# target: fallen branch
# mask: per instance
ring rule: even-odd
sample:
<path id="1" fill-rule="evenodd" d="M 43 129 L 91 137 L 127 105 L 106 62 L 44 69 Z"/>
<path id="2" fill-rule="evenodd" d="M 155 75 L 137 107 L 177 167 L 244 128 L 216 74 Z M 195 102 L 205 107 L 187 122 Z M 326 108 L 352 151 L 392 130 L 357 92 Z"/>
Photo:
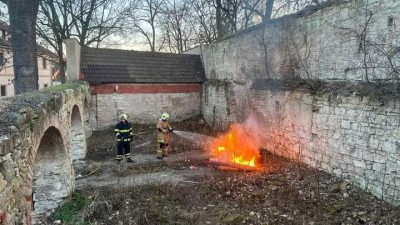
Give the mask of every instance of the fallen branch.
<path id="1" fill-rule="evenodd" d="M 209 163 L 215 165 L 221 166 L 222 167 L 226 167 L 233 168 L 239 170 L 250 171 L 254 171 L 258 169 L 255 167 L 239 164 L 231 162 L 223 161 L 217 158 L 210 158 Z"/>

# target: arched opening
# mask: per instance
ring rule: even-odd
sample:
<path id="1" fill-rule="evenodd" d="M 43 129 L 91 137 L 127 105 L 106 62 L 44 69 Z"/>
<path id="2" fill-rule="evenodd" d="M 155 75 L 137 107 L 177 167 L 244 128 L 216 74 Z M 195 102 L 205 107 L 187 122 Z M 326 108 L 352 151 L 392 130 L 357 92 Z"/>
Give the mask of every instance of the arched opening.
<path id="1" fill-rule="evenodd" d="M 33 225 L 36 218 L 47 215 L 51 210 L 56 208 L 62 204 L 64 200 L 71 194 L 74 186 L 74 176 L 69 157 L 67 156 L 61 135 L 58 129 L 54 127 L 50 127 L 45 132 L 40 142 L 35 159 L 32 184 L 32 211 Z"/>
<path id="2" fill-rule="evenodd" d="M 70 148 L 71 156 L 72 160 L 77 160 L 84 159 L 86 156 L 87 149 L 86 142 L 86 138 L 84 130 L 80 112 L 78 107 L 75 105 L 72 110 L 71 120 L 70 135 L 69 134 L 70 140 Z"/>

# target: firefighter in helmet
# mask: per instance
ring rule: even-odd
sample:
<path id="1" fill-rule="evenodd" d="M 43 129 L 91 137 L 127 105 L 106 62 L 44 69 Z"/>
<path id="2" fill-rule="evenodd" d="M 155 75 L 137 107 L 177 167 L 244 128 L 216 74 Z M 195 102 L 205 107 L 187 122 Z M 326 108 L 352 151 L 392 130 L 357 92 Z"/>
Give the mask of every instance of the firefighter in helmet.
<path id="1" fill-rule="evenodd" d="M 167 157 L 169 152 L 169 147 L 171 136 L 170 132 L 174 132 L 172 128 L 169 124 L 169 114 L 167 113 L 163 113 L 160 118 L 157 125 L 157 138 L 158 142 L 157 149 L 157 159 L 163 159 L 163 157 Z"/>
<path id="2" fill-rule="evenodd" d="M 130 142 L 132 139 L 133 134 L 131 125 L 127 120 L 127 116 L 126 114 L 122 114 L 121 116 L 120 114 L 120 121 L 115 127 L 115 132 L 117 139 L 117 154 L 116 159 L 119 163 L 123 158 L 124 155 L 127 161 L 128 162 L 134 162 L 131 158 L 130 151 Z"/>

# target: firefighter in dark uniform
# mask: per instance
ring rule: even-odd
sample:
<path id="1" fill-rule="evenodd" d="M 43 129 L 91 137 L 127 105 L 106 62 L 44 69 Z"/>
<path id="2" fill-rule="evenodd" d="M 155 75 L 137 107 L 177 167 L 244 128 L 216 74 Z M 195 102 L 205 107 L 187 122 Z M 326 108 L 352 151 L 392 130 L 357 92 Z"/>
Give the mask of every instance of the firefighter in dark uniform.
<path id="1" fill-rule="evenodd" d="M 131 158 L 130 151 L 130 142 L 132 138 L 133 134 L 132 128 L 131 124 L 127 121 L 127 115 L 123 113 L 120 117 L 120 121 L 115 127 L 115 132 L 117 139 L 117 154 L 116 159 L 119 163 L 122 160 L 124 155 L 128 163 L 129 162 L 134 162 Z"/>

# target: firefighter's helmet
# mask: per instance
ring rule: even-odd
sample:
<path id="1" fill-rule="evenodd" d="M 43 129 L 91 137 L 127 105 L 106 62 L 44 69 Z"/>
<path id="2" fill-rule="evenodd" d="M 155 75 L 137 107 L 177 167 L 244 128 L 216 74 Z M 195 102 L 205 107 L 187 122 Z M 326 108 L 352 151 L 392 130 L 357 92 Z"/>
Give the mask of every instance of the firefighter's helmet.
<path id="1" fill-rule="evenodd" d="M 120 120 L 127 120 L 127 115 L 125 114 L 121 114 L 120 116 Z"/>
<path id="2" fill-rule="evenodd" d="M 161 117 L 162 120 L 169 120 L 169 114 L 167 113 L 163 113 Z"/>

